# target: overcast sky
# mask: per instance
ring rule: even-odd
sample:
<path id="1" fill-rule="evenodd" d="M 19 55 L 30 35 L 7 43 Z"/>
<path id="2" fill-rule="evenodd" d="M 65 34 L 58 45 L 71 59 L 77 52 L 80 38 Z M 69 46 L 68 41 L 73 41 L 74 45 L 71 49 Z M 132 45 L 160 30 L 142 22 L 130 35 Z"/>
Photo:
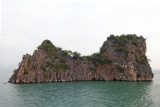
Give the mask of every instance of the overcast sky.
<path id="1" fill-rule="evenodd" d="M 0 48 L 0 67 L 17 67 L 18 63 L 22 60 L 22 56 L 27 53 L 32 54 L 38 45 L 39 46 L 44 39 L 48 39 L 52 41 L 54 45 L 61 47 L 64 49 L 80 52 L 83 55 L 88 55 L 93 53 L 98 52 L 103 43 L 110 34 L 120 35 L 121 34 L 132 34 L 143 35 L 147 40 L 147 57 L 152 60 L 151 65 L 152 69 L 160 69 L 159 60 L 160 62 L 160 2 L 157 0 L 2 0 L 1 17 L 1 25 Z"/>

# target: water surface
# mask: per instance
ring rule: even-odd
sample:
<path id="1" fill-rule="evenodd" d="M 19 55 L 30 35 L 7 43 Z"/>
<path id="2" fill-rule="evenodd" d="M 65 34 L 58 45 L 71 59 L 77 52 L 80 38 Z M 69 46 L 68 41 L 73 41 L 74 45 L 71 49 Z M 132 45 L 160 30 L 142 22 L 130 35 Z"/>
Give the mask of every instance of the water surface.
<path id="1" fill-rule="evenodd" d="M 147 82 L 111 82 L 99 81 L 77 82 L 69 82 L 51 83 L 47 83 L 25 84 L 13 84 L 9 83 L 5 84 L 8 80 L 12 73 L 12 69 L 0 69 L 0 107 L 160 107 L 160 71 L 156 70 L 154 70 L 154 76 L 155 74 L 153 81 Z"/>

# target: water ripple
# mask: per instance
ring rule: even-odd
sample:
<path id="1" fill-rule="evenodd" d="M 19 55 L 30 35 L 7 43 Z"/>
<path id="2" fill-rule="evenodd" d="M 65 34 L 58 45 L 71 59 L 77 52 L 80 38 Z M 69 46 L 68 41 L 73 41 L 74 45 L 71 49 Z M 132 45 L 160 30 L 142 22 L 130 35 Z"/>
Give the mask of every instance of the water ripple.
<path id="1" fill-rule="evenodd" d="M 54 107 L 159 107 L 160 105 L 160 100 L 159 102 L 160 96 L 160 72 L 156 71 L 154 80 L 151 82 L 110 82 L 98 81 L 90 82 L 92 81 L 86 82 L 69 82 L 55 83 L 33 84 L 3 84 L 4 80 L 6 81 L 9 77 L 4 77 L 0 78 L 0 107 Z"/>

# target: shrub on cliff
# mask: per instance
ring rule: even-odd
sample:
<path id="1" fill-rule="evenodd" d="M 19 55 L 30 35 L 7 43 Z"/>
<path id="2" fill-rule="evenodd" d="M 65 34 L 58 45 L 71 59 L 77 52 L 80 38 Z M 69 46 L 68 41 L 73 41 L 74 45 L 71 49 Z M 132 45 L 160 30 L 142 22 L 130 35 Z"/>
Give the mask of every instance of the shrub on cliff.
<path id="1" fill-rule="evenodd" d="M 116 51 L 129 53 L 129 49 L 125 48 L 127 47 L 117 46 L 116 49 Z"/>
<path id="2" fill-rule="evenodd" d="M 46 72 L 44 72 L 43 76 L 44 78 L 48 78 L 49 74 Z"/>
<path id="3" fill-rule="evenodd" d="M 55 48 L 59 51 L 62 51 L 62 48 L 58 47 Z"/>
<path id="4" fill-rule="evenodd" d="M 72 55 L 73 53 L 73 58 L 76 59 L 78 59 L 79 58 L 81 54 L 77 52 L 73 52 Z"/>
<path id="5" fill-rule="evenodd" d="M 70 54 L 69 53 L 67 50 L 62 50 L 62 56 L 66 56 Z"/>
<path id="6" fill-rule="evenodd" d="M 64 62 L 53 63 L 51 62 L 47 62 L 47 66 L 52 67 L 54 68 L 57 74 L 60 72 L 64 72 L 70 69 L 71 68 L 69 64 L 67 64 Z"/>
<path id="7" fill-rule="evenodd" d="M 145 65 L 145 63 L 146 65 L 148 61 L 147 56 L 144 55 L 140 57 L 141 61 L 141 63 Z"/>
<path id="8" fill-rule="evenodd" d="M 89 70 L 92 71 L 96 71 L 96 68 L 94 67 L 89 67 Z"/>
<path id="9" fill-rule="evenodd" d="M 87 55 L 89 56 L 83 56 L 83 59 L 86 60 L 91 60 L 91 56 Z"/>
<path id="10" fill-rule="evenodd" d="M 91 59 L 96 66 L 107 64 L 111 64 L 112 62 L 113 61 L 109 59 L 108 56 L 103 55 L 99 53 L 95 53 L 91 55 Z"/>
<path id="11" fill-rule="evenodd" d="M 37 76 L 35 76 L 34 75 L 33 80 L 36 80 L 37 78 Z"/>
<path id="12" fill-rule="evenodd" d="M 107 40 L 114 40 L 115 39 L 115 35 L 111 34 L 110 37 L 107 37 Z"/>
<path id="13" fill-rule="evenodd" d="M 122 36 L 111 36 L 111 37 L 113 41 L 112 44 L 113 42 L 112 47 L 115 47 L 117 51 L 122 52 L 130 53 L 129 52 L 127 47 L 126 46 L 127 41 L 128 43 L 128 38 L 131 36 L 120 35 Z"/>
<path id="14" fill-rule="evenodd" d="M 124 72 L 124 68 L 123 68 L 118 65 L 116 65 L 116 70 L 117 68 L 118 72 L 122 72 L 120 73 Z"/>
<path id="15" fill-rule="evenodd" d="M 28 60 L 28 65 L 30 65 L 32 61 L 31 57 L 29 57 Z"/>
<path id="16" fill-rule="evenodd" d="M 132 44 L 136 46 L 140 45 L 138 44 L 140 43 L 136 40 L 132 40 Z"/>
<path id="17" fill-rule="evenodd" d="M 24 74 L 28 74 L 29 73 L 27 69 L 24 69 Z"/>
<path id="18" fill-rule="evenodd" d="M 145 40 L 142 36 L 138 37 L 137 35 L 133 34 L 129 34 L 125 35 L 123 34 L 119 36 L 109 35 L 111 36 L 107 38 L 110 39 L 112 42 L 111 46 L 116 48 L 115 49 L 115 50 L 121 52 L 125 52 L 126 54 L 126 59 L 127 59 L 129 52 L 129 50 L 127 46 L 127 43 L 131 43 L 136 46 L 138 47 L 139 45 L 139 39 L 144 40 Z M 102 46 L 101 51 L 102 52 L 104 50 Z M 133 52 L 132 53 L 133 55 Z"/>
<path id="19" fill-rule="evenodd" d="M 42 64 L 41 67 L 42 70 L 47 71 L 47 70 L 44 64 Z"/>

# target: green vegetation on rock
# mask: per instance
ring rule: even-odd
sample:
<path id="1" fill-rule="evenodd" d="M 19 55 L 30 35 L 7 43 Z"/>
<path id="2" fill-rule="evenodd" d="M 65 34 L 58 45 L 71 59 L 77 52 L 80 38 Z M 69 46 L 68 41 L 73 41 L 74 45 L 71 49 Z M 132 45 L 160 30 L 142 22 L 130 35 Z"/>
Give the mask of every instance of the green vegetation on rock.
<path id="1" fill-rule="evenodd" d="M 133 45 L 137 46 L 138 48 L 139 42 L 136 40 L 138 39 L 135 39 L 131 41 Z"/>
<path id="2" fill-rule="evenodd" d="M 131 54 L 134 54 L 136 52 L 132 51 L 131 50 Z"/>
<path id="3" fill-rule="evenodd" d="M 118 72 L 122 72 L 120 73 L 124 72 L 124 68 L 123 68 L 118 65 L 116 65 L 116 70 L 117 68 Z"/>
<path id="4" fill-rule="evenodd" d="M 136 61 L 144 65 L 148 64 L 146 63 L 151 59 L 148 59 L 146 55 L 141 55 L 140 58 L 136 57 Z"/>
<path id="5" fill-rule="evenodd" d="M 27 69 L 24 69 L 24 74 L 28 74 L 29 73 Z"/>
<path id="6" fill-rule="evenodd" d="M 49 76 L 50 75 L 46 72 L 44 72 L 43 76 L 44 78 L 48 78 Z"/>
<path id="7" fill-rule="evenodd" d="M 47 65 L 54 68 L 57 74 L 60 72 L 64 72 L 70 69 L 71 68 L 69 64 L 65 64 L 64 62 L 53 63 L 51 62 L 47 62 Z"/>
<path id="8" fill-rule="evenodd" d="M 66 56 L 70 54 L 69 53 L 67 50 L 62 50 L 62 56 Z"/>
<path id="9" fill-rule="evenodd" d="M 83 59 L 86 60 L 91 60 L 91 56 L 87 55 L 89 56 L 83 56 Z"/>
<path id="10" fill-rule="evenodd" d="M 81 54 L 77 52 L 73 52 L 72 55 L 73 53 L 73 58 L 76 59 L 80 58 L 80 56 Z"/>
<path id="11" fill-rule="evenodd" d="M 34 65 L 32 65 L 33 70 L 36 70 L 36 66 Z"/>
<path id="12" fill-rule="evenodd" d="M 37 78 L 37 76 L 34 76 L 33 79 L 36 80 Z"/>
<path id="13" fill-rule="evenodd" d="M 141 39 L 145 40 L 142 36 L 140 37 L 136 36 L 138 35 L 133 34 L 129 34 L 125 35 L 123 34 L 119 36 L 110 35 L 110 37 L 108 37 L 108 39 L 113 41 L 112 47 L 115 47 L 117 51 L 122 52 L 126 52 L 127 55 L 129 53 L 129 49 L 127 47 L 126 42 L 127 44 L 130 40 L 132 44 L 138 47 L 139 43 L 138 40 Z M 101 51 L 103 51 L 102 49 Z"/>
<path id="14" fill-rule="evenodd" d="M 125 60 L 129 59 L 128 58 L 129 53 L 134 54 L 135 52 L 128 48 L 131 47 L 127 44 L 131 44 L 130 43 L 135 46 L 138 47 L 140 43 L 140 42 L 145 40 L 142 36 L 138 37 L 137 35 L 133 34 L 129 34 L 125 35 L 123 34 L 119 36 L 111 35 L 109 36 L 111 37 L 106 38 L 111 41 L 112 41 L 111 44 L 112 42 L 111 46 L 114 48 L 115 48 L 116 51 L 121 52 L 125 52 L 126 56 L 125 54 Z M 139 49 L 138 51 L 140 55 L 142 55 L 142 51 Z M 101 51 L 102 52 L 104 52 L 105 48 L 104 50 L 102 46 Z M 143 63 L 145 63 L 144 59 L 142 62 Z"/>
<path id="15" fill-rule="evenodd" d="M 108 56 L 103 55 L 99 53 L 95 53 L 91 55 L 91 59 L 95 65 L 96 66 L 107 64 L 112 64 L 112 60 L 109 59 Z"/>
<path id="16" fill-rule="evenodd" d="M 54 57 L 56 51 L 56 47 L 50 42 L 52 41 L 46 40 L 45 39 L 45 43 L 38 47 L 38 49 L 42 49 L 46 51 L 48 56 L 50 57 Z"/>
<path id="17" fill-rule="evenodd" d="M 148 60 L 146 56 L 144 55 L 142 56 L 141 57 L 141 63 L 145 65 L 147 64 Z"/>
<path id="18" fill-rule="evenodd" d="M 96 71 L 96 68 L 94 67 L 89 67 L 89 70 L 92 71 Z"/>
<path id="19" fill-rule="evenodd" d="M 100 53 L 95 53 L 89 56 L 85 56 L 81 57 L 81 54 L 77 52 L 73 52 L 68 50 L 62 50 L 62 48 L 56 47 L 48 40 L 45 40 L 42 45 L 38 47 L 38 49 L 42 49 L 46 51 L 47 55 L 53 60 L 46 63 L 48 64 L 44 65 L 41 65 L 41 69 L 42 69 L 46 72 L 48 68 L 46 67 L 53 67 L 58 75 L 59 72 L 64 72 L 70 69 L 70 65 L 68 64 L 66 64 L 67 56 L 68 56 L 74 59 L 75 60 L 77 60 L 76 62 L 77 65 L 81 63 L 80 62 L 76 59 L 83 59 L 85 60 L 84 63 L 87 63 L 87 61 L 92 61 L 95 66 L 96 67 L 101 66 L 105 64 L 111 64 L 113 63 L 111 59 L 109 59 L 107 55 L 101 53 L 106 51 L 105 47 L 101 47 L 100 49 Z M 138 37 L 137 35 L 133 34 L 129 34 L 125 35 L 123 34 L 119 36 L 111 35 L 106 39 L 111 40 L 111 46 L 115 48 L 116 51 L 120 52 L 124 52 L 125 54 L 125 60 L 128 60 L 128 57 L 129 53 L 134 54 L 136 53 L 128 48 L 127 43 L 131 43 L 131 44 L 136 46 L 137 47 L 138 47 L 140 43 L 139 44 L 139 39 L 145 40 L 142 36 Z M 147 62 L 147 58 L 143 56 L 144 57 L 138 58 L 136 58 L 137 61 L 143 64 L 146 64 Z M 117 64 L 116 68 L 119 72 L 123 72 L 124 70 L 123 68 L 118 65 Z M 97 69 L 93 67 L 88 68 L 92 71 L 94 71 Z M 142 50 L 138 50 L 139 54 L 142 55 Z M 55 63 L 54 61 L 55 59 L 59 60 L 59 61 Z M 30 62 L 29 60 L 28 62 Z"/>
<path id="20" fill-rule="evenodd" d="M 44 64 L 42 64 L 41 67 L 42 70 L 47 71 L 47 70 Z"/>
<path id="21" fill-rule="evenodd" d="M 31 57 L 29 57 L 28 60 L 28 65 L 30 65 L 32 61 Z"/>

